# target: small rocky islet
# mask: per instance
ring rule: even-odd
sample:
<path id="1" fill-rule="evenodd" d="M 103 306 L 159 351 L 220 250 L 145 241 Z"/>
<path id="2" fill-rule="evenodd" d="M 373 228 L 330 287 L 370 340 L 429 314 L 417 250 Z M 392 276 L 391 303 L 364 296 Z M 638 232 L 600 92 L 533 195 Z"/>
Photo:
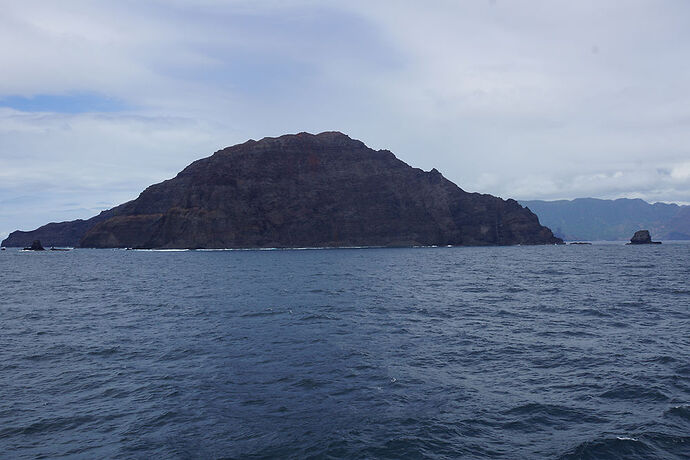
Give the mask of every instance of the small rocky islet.
<path id="1" fill-rule="evenodd" d="M 42 244 L 40 240 L 34 240 L 31 244 L 30 246 L 26 247 L 23 248 L 24 251 L 45 251 L 45 249 Z"/>
<path id="2" fill-rule="evenodd" d="M 632 245 L 655 244 L 662 244 L 658 241 L 652 241 L 652 240 L 649 230 L 639 230 L 635 232 L 635 233 L 628 244 Z"/>
<path id="3" fill-rule="evenodd" d="M 472 245 L 563 244 L 549 229 L 540 224 L 537 216 L 514 200 L 464 191 L 435 169 L 427 172 L 404 163 L 388 150 L 374 150 L 340 132 L 326 132 L 316 135 L 305 133 L 253 140 L 215 152 L 212 156 L 193 162 L 172 179 L 148 187 L 136 199 L 101 213 L 91 219 L 49 224 L 29 232 L 15 231 L 3 242 L 3 246 L 23 246 L 39 238 L 47 245 L 100 248 L 232 248 Z"/>

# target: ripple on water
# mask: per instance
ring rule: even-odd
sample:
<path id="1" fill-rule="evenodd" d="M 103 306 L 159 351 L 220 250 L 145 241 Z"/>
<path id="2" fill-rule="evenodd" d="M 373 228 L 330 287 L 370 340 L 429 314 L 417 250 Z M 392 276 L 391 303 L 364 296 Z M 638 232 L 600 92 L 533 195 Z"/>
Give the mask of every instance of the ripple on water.
<path id="1" fill-rule="evenodd" d="M 690 405 L 681 405 L 672 407 L 663 413 L 665 417 L 678 418 L 690 422 Z"/>
<path id="2" fill-rule="evenodd" d="M 665 245 L 643 255 L 626 246 L 602 245 L 581 251 L 560 247 L 388 249 L 345 251 L 259 251 L 157 252 L 74 250 L 61 257 L 29 257 L 9 250 L 0 254 L 0 372 L 0 447 L 7 458 L 432 458 L 605 458 L 689 458 L 690 396 L 687 268 L 690 264 L 690 246 Z M 37 280 L 32 286 L 10 280 Z"/>
<path id="3" fill-rule="evenodd" d="M 502 413 L 507 416 L 507 422 L 503 424 L 503 428 L 528 432 L 554 428 L 575 422 L 585 422 L 591 424 L 597 424 L 606 422 L 607 420 L 598 416 L 592 415 L 590 411 L 561 405 L 536 403 L 528 403 L 512 408 Z"/>
<path id="4" fill-rule="evenodd" d="M 670 398 L 661 391 L 655 388 L 648 387 L 634 384 L 619 384 L 600 394 L 600 397 L 606 399 L 624 400 L 639 401 L 666 401 Z"/>
<path id="5" fill-rule="evenodd" d="M 643 441 L 637 438 L 622 436 L 607 438 L 602 438 L 584 442 L 576 447 L 571 451 L 561 456 L 559 460 L 599 460 L 616 459 L 647 460 L 654 457 L 655 453 L 654 449 Z"/>

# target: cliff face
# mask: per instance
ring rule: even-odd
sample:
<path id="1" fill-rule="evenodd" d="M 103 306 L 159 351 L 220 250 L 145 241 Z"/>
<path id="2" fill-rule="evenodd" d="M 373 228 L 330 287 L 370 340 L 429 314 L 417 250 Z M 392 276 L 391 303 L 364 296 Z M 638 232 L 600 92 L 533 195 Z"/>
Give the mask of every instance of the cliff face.
<path id="1" fill-rule="evenodd" d="M 410 167 L 386 150 L 376 151 L 340 133 L 329 132 L 316 135 L 303 133 L 247 142 L 217 152 L 212 156 L 192 163 L 174 178 L 149 187 L 135 200 L 108 211 L 105 219 L 82 221 L 88 223 L 80 242 L 81 247 L 206 248 L 360 246 L 549 244 L 560 242 L 548 228 L 541 226 L 535 215 L 514 201 L 463 191 L 436 171 L 426 172 Z"/>

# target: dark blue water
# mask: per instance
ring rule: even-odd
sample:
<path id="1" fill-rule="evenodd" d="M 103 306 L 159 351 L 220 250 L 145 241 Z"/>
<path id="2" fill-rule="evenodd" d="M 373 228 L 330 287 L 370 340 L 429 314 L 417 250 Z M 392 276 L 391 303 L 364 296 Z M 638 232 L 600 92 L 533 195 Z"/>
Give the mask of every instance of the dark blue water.
<path id="1" fill-rule="evenodd" d="M 616 245 L 528 247 L 199 252 L 148 252 L 109 250 L 33 253 L 8 250 L 0 253 L 0 458 L 448 458 L 677 459 L 690 457 L 690 244 L 640 247 Z"/>

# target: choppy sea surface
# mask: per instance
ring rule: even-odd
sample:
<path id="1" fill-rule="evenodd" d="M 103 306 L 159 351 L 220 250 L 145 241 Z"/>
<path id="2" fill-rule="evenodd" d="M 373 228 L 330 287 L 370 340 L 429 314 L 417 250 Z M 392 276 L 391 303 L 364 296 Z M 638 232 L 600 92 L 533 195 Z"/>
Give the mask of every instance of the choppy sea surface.
<path id="1" fill-rule="evenodd" d="M 650 246 L 596 245 L 584 246 L 170 252 L 105 250 L 33 253 L 14 250 L 0 251 L 0 458 L 325 458 L 686 459 L 690 457 L 690 243 Z"/>

